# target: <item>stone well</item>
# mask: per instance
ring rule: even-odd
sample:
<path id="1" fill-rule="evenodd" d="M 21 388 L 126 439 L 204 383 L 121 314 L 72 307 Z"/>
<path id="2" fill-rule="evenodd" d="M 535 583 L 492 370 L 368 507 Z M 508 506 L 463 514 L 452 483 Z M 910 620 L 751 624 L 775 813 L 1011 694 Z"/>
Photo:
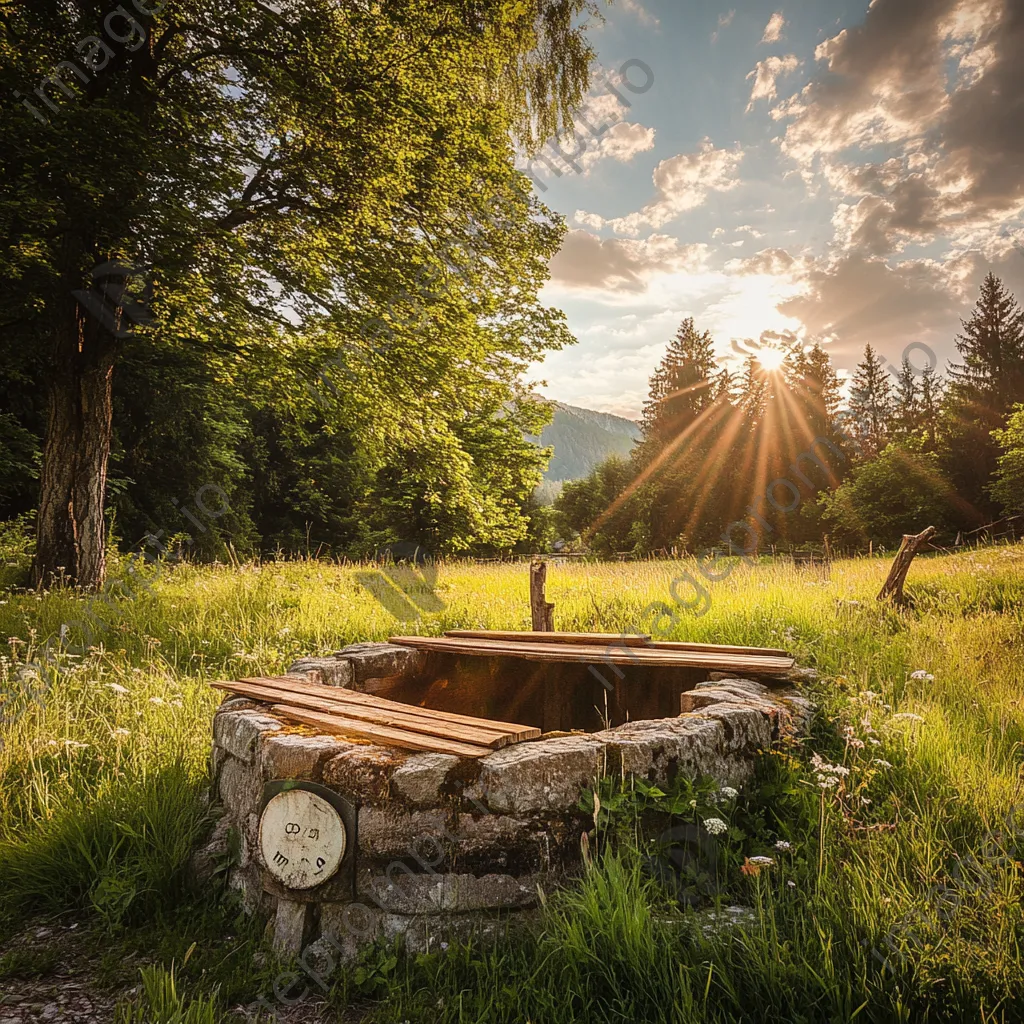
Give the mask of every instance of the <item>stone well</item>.
<path id="1" fill-rule="evenodd" d="M 224 811 L 201 862 L 209 863 L 220 849 L 235 851 L 229 885 L 240 891 L 246 910 L 274 916 L 274 942 L 281 952 L 298 953 L 311 943 L 345 959 L 373 939 L 403 937 L 408 949 L 421 952 L 452 936 L 494 933 L 537 906 L 541 895 L 580 867 L 582 835 L 593 823 L 577 809 L 582 794 L 604 775 L 636 775 L 656 783 L 668 783 L 676 774 L 712 776 L 722 784 L 739 785 L 751 774 L 755 752 L 769 747 L 783 732 L 804 727 L 810 707 L 785 680 L 768 683 L 713 674 L 678 688 L 672 716 L 636 720 L 586 733 L 553 733 L 476 758 L 407 751 L 319 734 L 276 717 L 246 698 L 228 697 L 215 715 L 213 758 L 215 794 Z M 427 665 L 421 652 L 388 644 L 357 644 L 332 657 L 300 660 L 289 669 L 296 678 L 404 699 L 420 695 Z M 282 869 L 273 829 L 302 830 L 302 867 L 292 844 Z M 304 802 L 306 818 L 269 824 L 272 810 L 285 808 L 283 795 Z M 493 707 L 445 707 L 442 699 L 426 705 L 484 716 Z M 543 701 L 533 711 L 544 718 Z"/>

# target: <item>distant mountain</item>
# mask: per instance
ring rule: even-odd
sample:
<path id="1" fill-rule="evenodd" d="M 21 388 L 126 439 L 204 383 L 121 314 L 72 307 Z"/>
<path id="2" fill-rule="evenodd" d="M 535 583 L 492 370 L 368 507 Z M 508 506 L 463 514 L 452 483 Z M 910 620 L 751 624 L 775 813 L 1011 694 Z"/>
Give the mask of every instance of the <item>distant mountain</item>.
<path id="1" fill-rule="evenodd" d="M 596 465 L 613 455 L 627 457 L 640 435 L 639 424 L 626 418 L 555 402 L 553 420 L 543 431 L 539 439 L 530 438 L 543 446 L 551 446 L 554 451 L 540 489 L 541 500 L 552 500 L 560 490 L 561 483 L 586 477 Z"/>

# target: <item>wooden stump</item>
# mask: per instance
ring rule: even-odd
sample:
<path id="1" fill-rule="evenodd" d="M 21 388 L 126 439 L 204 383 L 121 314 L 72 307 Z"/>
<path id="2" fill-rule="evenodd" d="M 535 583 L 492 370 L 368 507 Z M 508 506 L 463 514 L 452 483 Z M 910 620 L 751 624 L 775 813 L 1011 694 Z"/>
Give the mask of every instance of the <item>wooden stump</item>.
<path id="1" fill-rule="evenodd" d="M 545 593 L 547 564 L 543 561 L 539 560 L 531 563 L 530 570 L 530 597 L 532 621 L 532 627 L 533 631 L 554 632 L 553 616 L 554 604 L 547 602 Z"/>
<path id="2" fill-rule="evenodd" d="M 901 545 L 888 576 L 878 596 L 878 600 L 892 599 L 895 604 L 901 605 L 905 603 L 903 588 L 911 563 L 922 546 L 927 543 L 936 532 L 935 528 L 930 526 L 918 535 L 904 535 Z"/>

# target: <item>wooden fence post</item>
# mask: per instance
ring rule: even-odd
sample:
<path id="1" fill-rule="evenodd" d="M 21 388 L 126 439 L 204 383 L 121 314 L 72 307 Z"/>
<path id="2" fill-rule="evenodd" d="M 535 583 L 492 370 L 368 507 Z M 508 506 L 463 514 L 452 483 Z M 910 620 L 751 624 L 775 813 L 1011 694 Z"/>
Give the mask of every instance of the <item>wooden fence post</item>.
<path id="1" fill-rule="evenodd" d="M 553 620 L 554 604 L 547 602 L 545 593 L 547 564 L 544 560 L 536 560 L 530 564 L 530 599 L 533 631 L 547 632 L 554 631 L 554 624 Z"/>
<path id="2" fill-rule="evenodd" d="M 936 532 L 935 528 L 930 526 L 918 535 L 904 535 L 901 546 L 894 561 L 888 576 L 878 596 L 878 600 L 892 599 L 898 606 L 905 603 L 903 588 L 908 571 L 913 560 L 921 546 L 928 542 Z"/>

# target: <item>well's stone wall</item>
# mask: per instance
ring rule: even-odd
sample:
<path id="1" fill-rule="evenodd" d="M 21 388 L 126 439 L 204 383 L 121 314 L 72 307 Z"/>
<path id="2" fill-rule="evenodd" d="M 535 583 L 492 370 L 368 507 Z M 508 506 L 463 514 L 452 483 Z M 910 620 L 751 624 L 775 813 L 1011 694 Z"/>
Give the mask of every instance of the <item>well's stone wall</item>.
<path id="1" fill-rule="evenodd" d="M 749 679 L 717 678 L 683 694 L 679 717 L 634 722 L 590 734 L 559 735 L 510 746 L 477 760 L 436 753 L 414 753 L 321 734 L 270 715 L 263 706 L 242 698 L 227 698 L 215 716 L 212 766 L 223 817 L 208 848 L 196 860 L 210 865 L 219 847 L 237 851 L 229 885 L 240 891 L 246 910 L 275 916 L 275 941 L 282 950 L 295 952 L 314 939 L 349 957 L 364 942 L 403 934 L 410 949 L 423 950 L 445 937 L 505 927 L 507 917 L 529 913 L 544 892 L 579 867 L 581 836 L 593 823 L 578 811 L 579 797 L 603 775 L 631 774 L 665 784 L 678 774 L 714 776 L 721 784 L 739 785 L 751 774 L 755 752 L 769 747 L 783 731 L 803 729 L 811 710 L 790 686 L 771 686 Z M 318 782 L 357 807 L 352 868 L 312 890 L 288 891 L 264 868 L 258 849 L 259 814 L 265 783 L 283 779 Z M 421 653 L 389 645 L 357 645 L 333 658 L 298 661 L 290 672 L 307 680 L 377 692 L 402 673 L 421 670 Z"/>

